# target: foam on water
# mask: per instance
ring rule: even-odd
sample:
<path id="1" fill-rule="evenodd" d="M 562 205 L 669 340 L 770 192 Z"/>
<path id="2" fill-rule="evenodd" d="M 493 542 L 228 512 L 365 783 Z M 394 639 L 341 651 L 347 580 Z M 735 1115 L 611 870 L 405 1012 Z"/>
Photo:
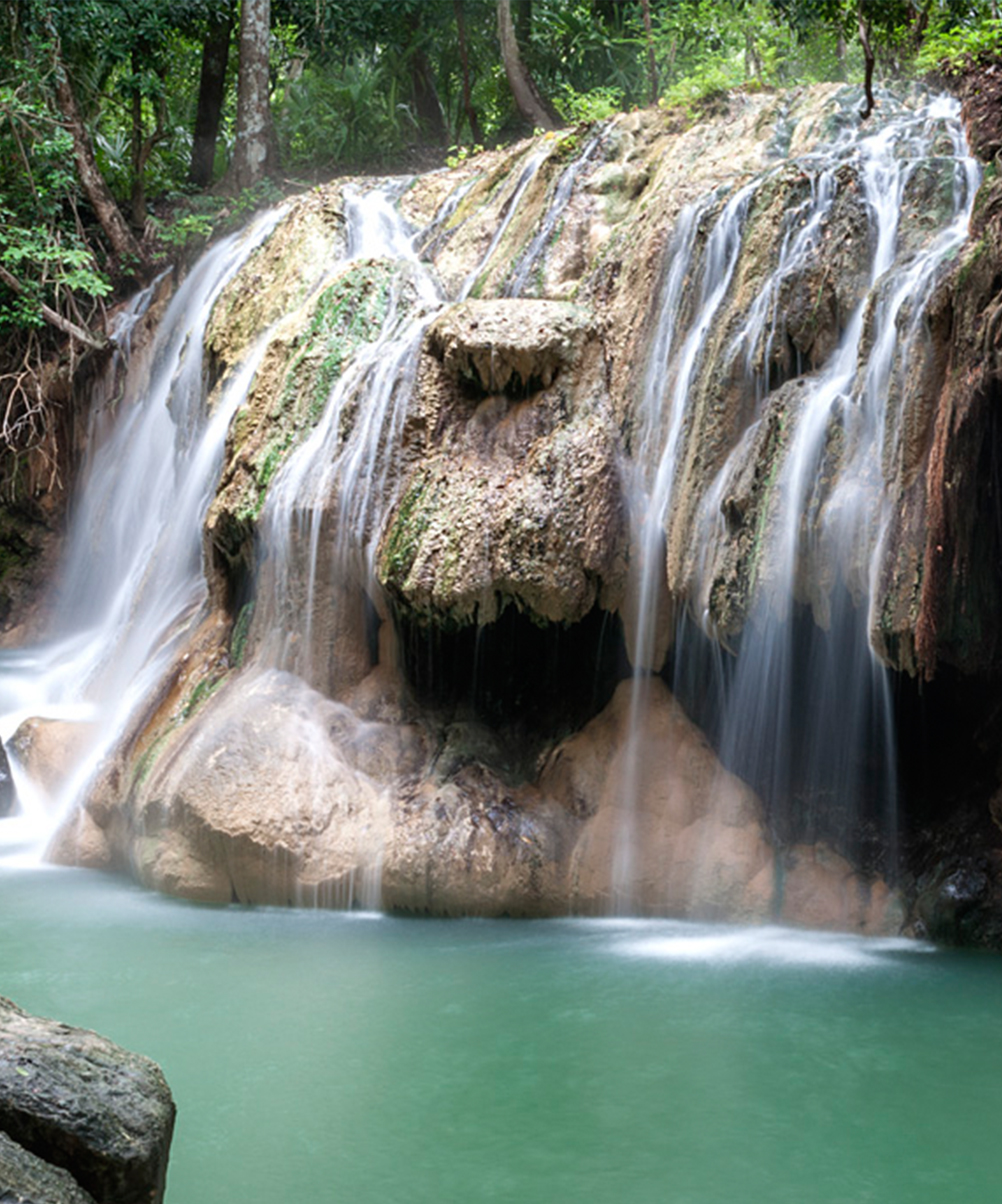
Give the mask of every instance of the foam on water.
<path id="1" fill-rule="evenodd" d="M 619 956 L 685 963 L 707 963 L 721 966 L 754 963 L 776 966 L 853 970 L 885 967 L 889 958 L 934 953 L 934 946 L 902 938 L 872 938 L 803 931 L 777 926 L 738 928 L 671 922 L 652 922 L 641 924 L 625 933 L 617 931 L 609 943 L 610 951 Z"/>

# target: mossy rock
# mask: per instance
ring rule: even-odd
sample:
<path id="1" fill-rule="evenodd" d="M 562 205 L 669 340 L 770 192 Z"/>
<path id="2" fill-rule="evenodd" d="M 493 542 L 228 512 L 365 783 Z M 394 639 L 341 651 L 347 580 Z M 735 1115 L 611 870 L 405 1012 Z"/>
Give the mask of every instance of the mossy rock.
<path id="1" fill-rule="evenodd" d="M 278 334 L 267 350 L 249 396 L 232 423 L 220 485 L 206 523 L 213 547 L 231 564 L 248 559 L 250 543 L 271 483 L 292 450 L 301 444 L 320 421 L 333 390 L 348 363 L 362 347 L 376 340 L 383 327 L 395 292 L 404 312 L 415 295 L 407 279 L 399 280 L 399 265 L 383 260 L 350 261 L 311 302 L 305 315 L 297 315 L 288 335 Z M 355 409 L 349 405 L 341 416 L 344 423 L 352 423 Z"/>
<path id="2" fill-rule="evenodd" d="M 217 300 L 206 336 L 206 345 L 212 357 L 226 365 L 234 364 L 242 353 L 263 331 L 303 303 L 325 273 L 334 268 L 346 251 L 346 239 L 340 185 L 316 188 L 295 202 L 286 216 L 259 248 L 255 250 Z"/>

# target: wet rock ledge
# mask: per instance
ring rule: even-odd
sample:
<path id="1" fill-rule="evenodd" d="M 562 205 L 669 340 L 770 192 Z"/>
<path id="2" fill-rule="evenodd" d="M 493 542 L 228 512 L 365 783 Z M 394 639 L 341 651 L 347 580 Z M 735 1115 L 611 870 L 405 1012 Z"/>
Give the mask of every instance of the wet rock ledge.
<path id="1" fill-rule="evenodd" d="M 149 1059 L 126 1050 L 96 1033 L 29 1015 L 12 1002 L 0 996 L 0 1200 L 7 1204 L 162 1204 L 175 1111 L 171 1092 L 159 1067 Z"/>

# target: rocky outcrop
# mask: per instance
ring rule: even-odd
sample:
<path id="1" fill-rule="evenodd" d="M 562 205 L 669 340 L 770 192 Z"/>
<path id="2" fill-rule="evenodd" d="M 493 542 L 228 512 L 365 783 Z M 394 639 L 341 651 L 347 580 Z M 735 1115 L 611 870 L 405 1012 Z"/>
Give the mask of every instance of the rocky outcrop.
<path id="1" fill-rule="evenodd" d="M 223 572 L 232 576 L 242 566 L 244 572 L 253 565 L 253 537 L 269 486 L 284 461 L 317 425 L 333 388 L 354 353 L 377 336 L 391 305 L 399 307 L 407 284 L 395 278 L 394 264 L 368 260 L 326 267 L 326 275 L 334 279 L 292 313 L 284 314 L 273 334 L 247 400 L 238 413 L 229 434 L 221 480 L 206 521 L 206 543 Z M 348 409 L 343 420 L 348 424 L 354 415 Z"/>
<path id="2" fill-rule="evenodd" d="M 463 302 L 446 310 L 428 329 L 427 349 L 441 364 L 446 376 L 467 388 L 475 398 L 503 394 L 518 398 L 548 389 L 559 373 L 572 370 L 581 359 L 584 344 L 597 336 L 588 313 L 564 302 L 518 300 Z"/>
<path id="3" fill-rule="evenodd" d="M 726 98 L 722 119 L 692 122 L 662 111 L 639 112 L 475 156 L 456 169 L 388 187 L 413 226 L 378 258 L 348 258 L 352 186 L 337 182 L 301 197 L 220 297 L 208 336 L 212 378 L 260 352 L 256 379 L 230 427 L 221 478 L 203 529 L 212 607 L 143 716 L 134 721 L 57 845 L 60 859 L 126 869 L 154 888 L 203 900 L 376 906 L 438 914 L 546 914 L 631 909 L 655 914 L 790 921 L 876 932 L 898 931 L 907 920 L 890 861 L 858 852 L 879 845 L 883 750 L 865 754 L 851 788 L 823 787 L 802 773 L 764 801 L 728 771 L 665 684 L 687 649 L 673 646 L 676 628 L 705 641 L 707 674 L 685 705 L 716 706 L 733 682 L 729 658 L 765 626 L 790 655 L 762 672 L 762 687 L 814 708 L 813 651 L 833 624 L 866 628 L 878 657 L 898 671 L 930 677 L 945 665 L 997 672 L 1002 527 L 984 520 L 983 487 L 997 471 L 999 195 L 989 182 L 975 212 L 975 240 L 898 307 L 894 287 L 924 256 L 963 190 L 947 123 L 928 113 L 892 165 L 867 156 L 880 140 L 854 143 L 859 94 L 836 85 Z M 582 698 L 539 701 L 538 679 L 494 654 L 486 683 L 483 654 L 520 622 L 538 635 L 509 652 L 555 666 L 561 639 L 593 668 L 594 689 L 563 663 L 556 688 Z M 876 234 L 881 170 L 901 185 L 881 243 Z M 872 395 L 863 396 L 871 355 L 886 330 L 896 335 Z M 882 115 L 899 118 L 915 102 L 886 94 Z M 930 894 L 910 867 L 897 878 L 916 897 Z M 827 727 L 803 739 L 812 749 L 840 738 Z"/>
<path id="4" fill-rule="evenodd" d="M 361 722 L 351 710 L 318 694 L 290 674 L 272 672 L 230 682 L 207 703 L 196 719 L 173 735 L 143 778 L 133 785 L 133 806 L 101 815 L 109 840 L 143 883 L 166 892 L 213 902 L 350 905 L 361 900 L 373 907 L 378 900 L 365 883 L 377 883 L 388 801 L 379 783 L 420 757 L 420 739 L 408 729 Z"/>
<path id="5" fill-rule="evenodd" d="M 578 733 L 553 745 L 534 781 L 517 781 L 484 725 L 454 723 L 438 728 L 409 718 L 398 699 L 399 684 L 374 676 L 353 693 L 353 708 L 322 697 L 291 674 L 270 671 L 233 679 L 169 740 L 120 805 L 109 807 L 97 797 L 63 834 L 61 856 L 78 861 L 90 850 L 104 848 L 106 866 L 127 865 L 139 880 L 159 890 L 205 901 L 386 908 L 435 915 L 506 915 L 603 914 L 618 906 L 657 915 L 752 920 L 775 918 L 865 932 L 898 932 L 905 920 L 902 905 L 882 882 L 863 879 L 842 858 L 821 848 L 787 850 L 781 863 L 765 835 L 760 802 L 749 788 L 722 768 L 708 742 L 657 678 L 643 679 L 643 700 L 623 681 L 607 707 Z"/>
<path id="6" fill-rule="evenodd" d="M 93 725 L 85 722 L 32 718 L 24 721 L 17 729 L 9 743 L 10 751 L 28 776 L 50 798 L 54 798 L 88 748 L 94 734 Z"/>
<path id="7" fill-rule="evenodd" d="M 446 310 L 430 327 L 408 436 L 421 455 L 400 488 L 400 499 L 387 518 L 377 557 L 377 579 L 397 605 L 422 618 L 441 623 L 490 623 L 511 602 L 545 622 L 577 622 L 597 604 L 612 611 L 622 602 L 626 568 L 627 523 L 617 435 L 603 386 L 602 344 L 587 312 L 559 302 L 513 301 L 469 302 Z"/>
<path id="8" fill-rule="evenodd" d="M 148 1059 L 124 1050 L 98 1034 L 28 1015 L 9 1000 L 0 999 L 0 1136 L 7 1135 L 0 1147 L 0 1166 L 12 1164 L 11 1178 L 0 1186 L 38 1204 L 49 1199 L 83 1204 L 91 1198 L 125 1204 L 159 1204 L 163 1197 L 175 1111 L 170 1091 L 158 1067 Z M 47 1170 L 17 1152 L 16 1146 L 68 1174 Z"/>
<path id="9" fill-rule="evenodd" d="M 997 270 L 1002 258 L 1002 185 L 990 178 L 982 186 L 975 205 L 971 238 L 948 286 L 942 288 L 932 304 L 929 322 L 933 339 L 927 351 L 920 409 L 907 487 L 893 525 L 883 568 L 879 631 L 880 648 L 898 665 L 931 679 L 943 664 L 977 675 L 998 671 L 1002 651 L 996 616 L 1002 603 L 1002 533 L 997 522 L 985 520 L 986 491 L 993 497 L 999 435 L 997 407 L 1002 369 L 998 332 L 1002 302 Z"/>

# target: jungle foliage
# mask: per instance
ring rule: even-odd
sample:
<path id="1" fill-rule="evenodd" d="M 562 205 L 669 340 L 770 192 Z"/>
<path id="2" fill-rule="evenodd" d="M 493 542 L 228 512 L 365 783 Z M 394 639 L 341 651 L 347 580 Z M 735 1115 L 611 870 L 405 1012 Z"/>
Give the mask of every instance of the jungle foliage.
<path id="1" fill-rule="evenodd" d="M 270 110 L 281 171 L 236 196 L 227 173 L 236 142 L 241 0 L 0 0 L 0 336 L 6 349 L 0 367 L 0 443 L 17 447 L 26 436 L 11 390 L 33 355 L 65 339 L 98 345 L 107 298 L 149 276 L 158 262 L 195 251 L 220 227 L 275 193 L 339 171 L 426 166 L 529 131 L 515 102 L 498 40 L 498 0 L 270 0 L 268 52 Z M 994 0 L 533 0 L 506 0 L 522 62 L 546 104 L 562 122 L 592 121 L 621 108 L 658 102 L 693 109 L 722 89 L 784 86 L 800 81 L 845 80 L 961 66 L 999 54 L 1002 28 Z"/>

